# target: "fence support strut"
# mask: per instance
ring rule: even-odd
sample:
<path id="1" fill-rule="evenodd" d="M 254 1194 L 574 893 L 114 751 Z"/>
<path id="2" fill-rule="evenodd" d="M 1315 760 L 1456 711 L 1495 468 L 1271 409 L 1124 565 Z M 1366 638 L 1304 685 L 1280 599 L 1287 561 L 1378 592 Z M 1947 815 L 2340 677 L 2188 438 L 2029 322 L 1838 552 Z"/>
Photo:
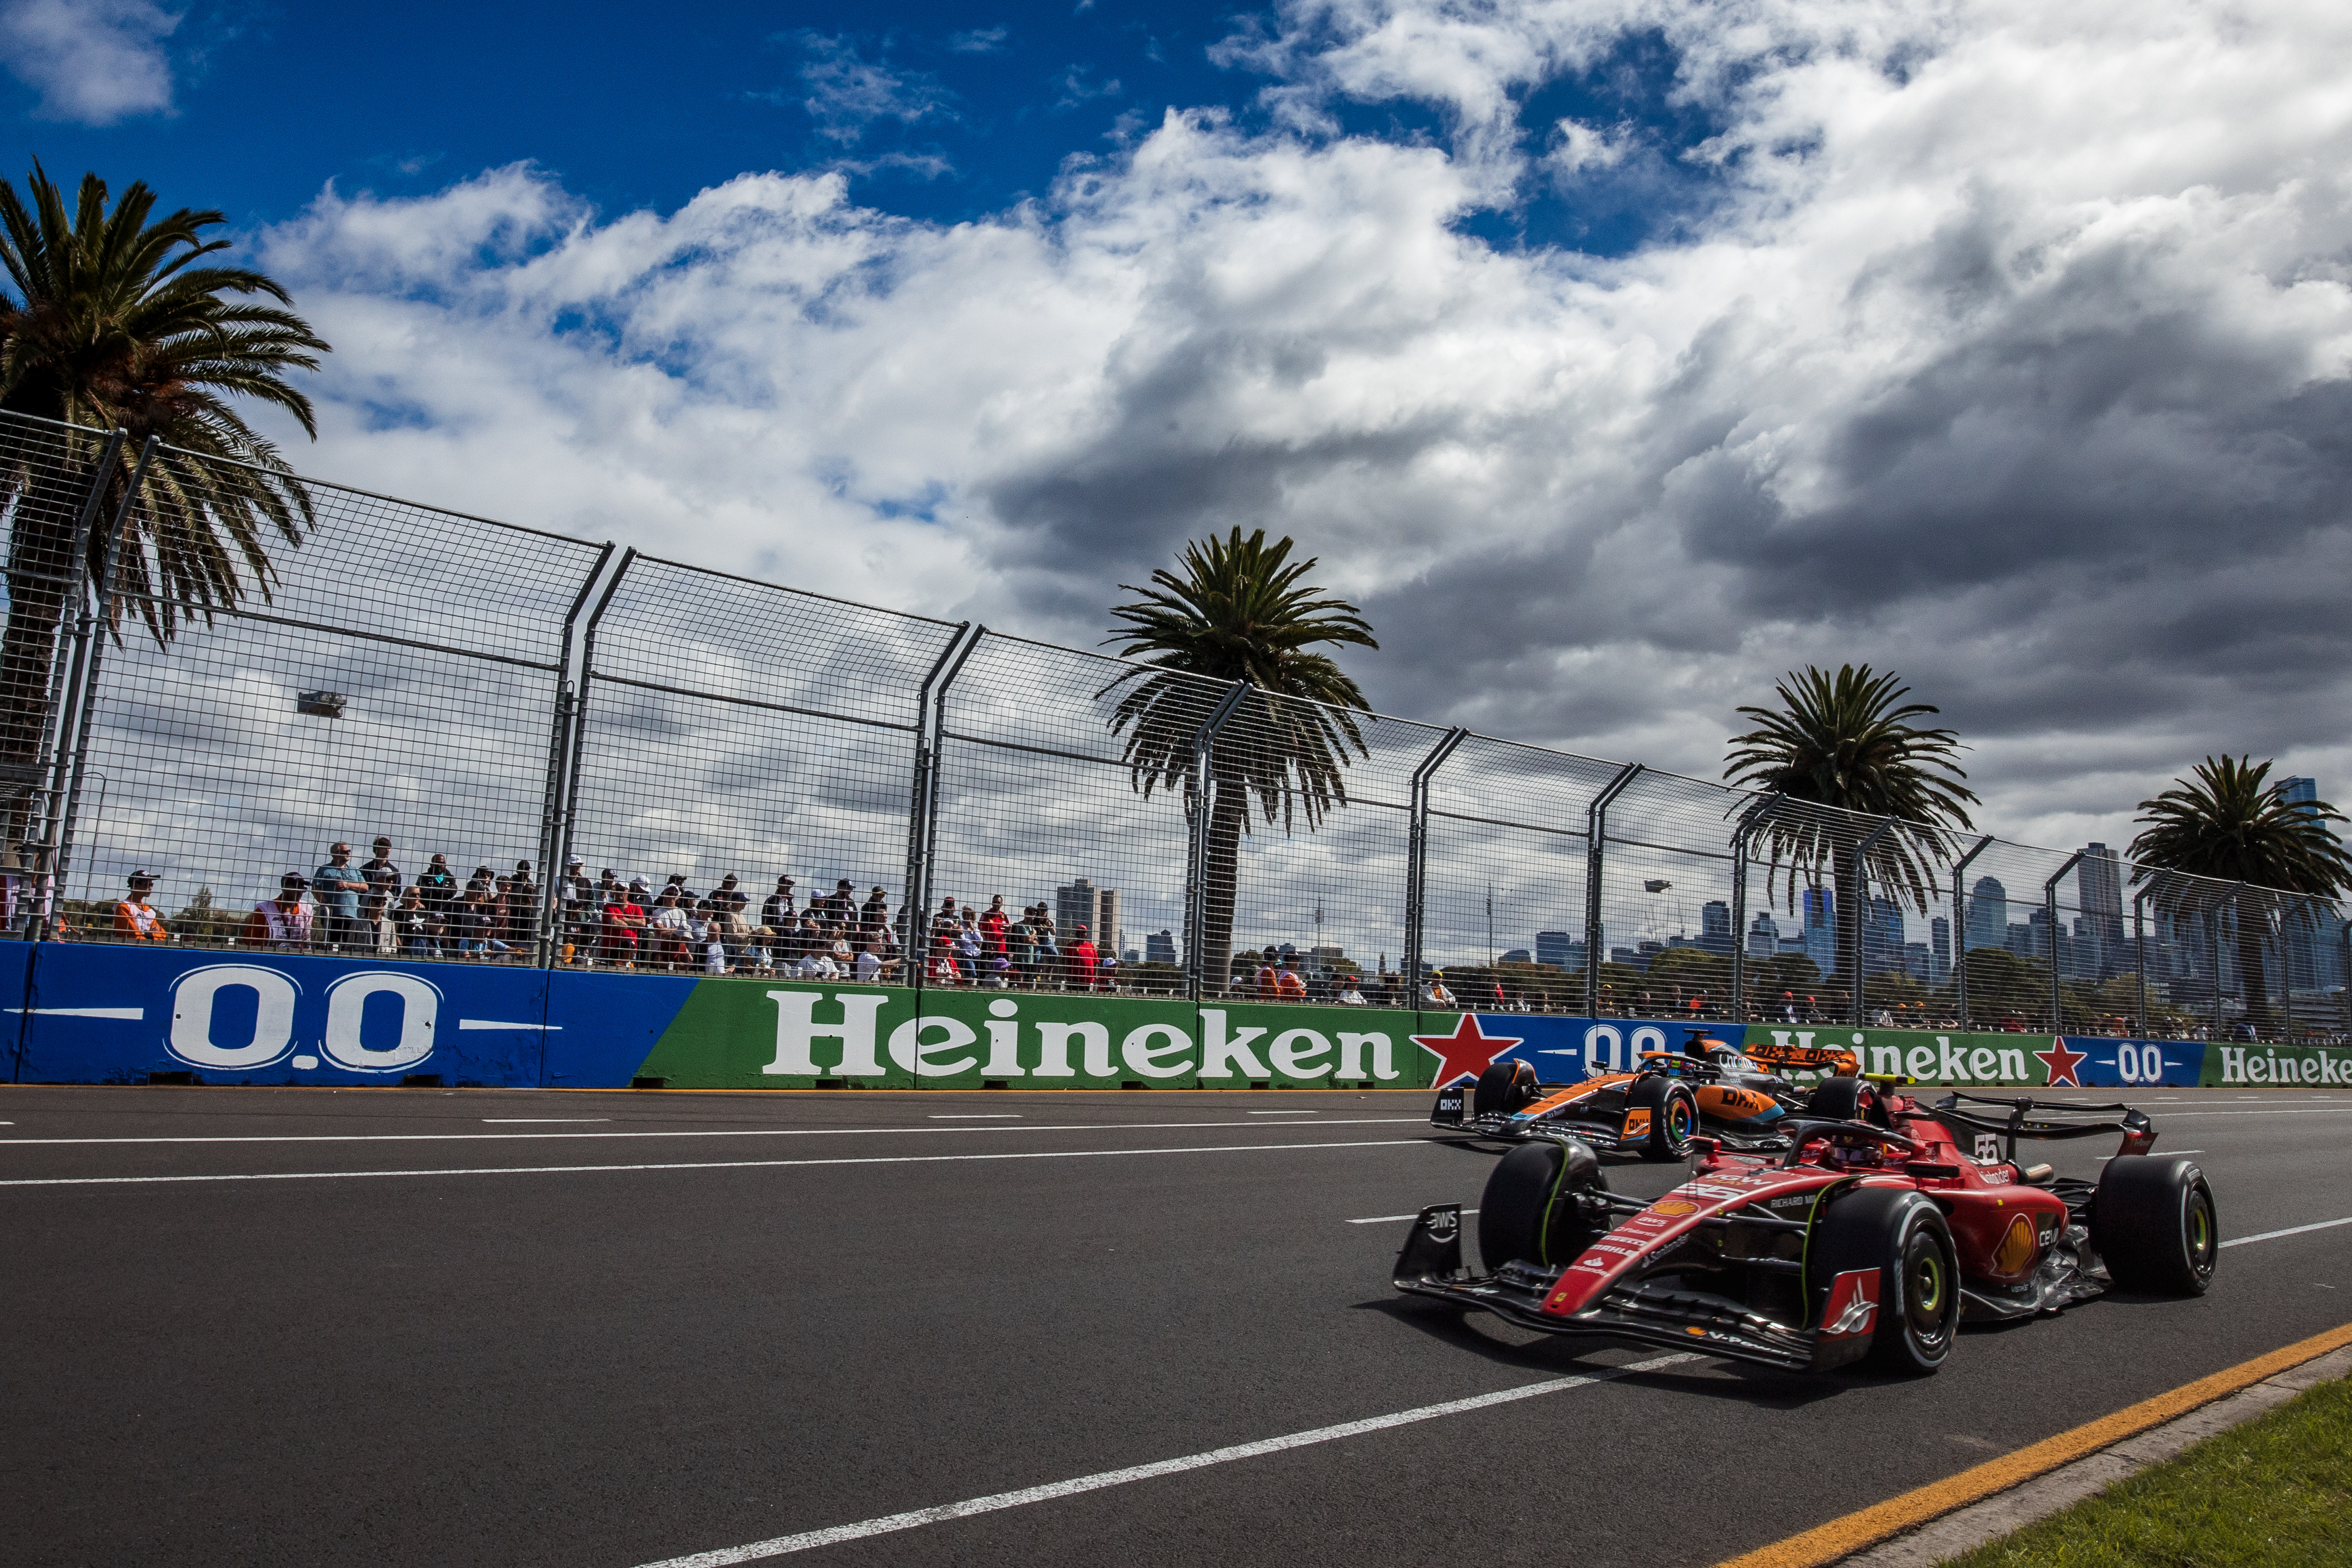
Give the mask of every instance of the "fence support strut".
<path id="1" fill-rule="evenodd" d="M 582 627 L 576 695 L 571 706 L 569 733 L 566 737 L 556 855 L 557 862 L 550 867 L 551 905 L 560 909 L 559 879 L 568 869 L 573 852 L 578 813 L 579 781 L 584 757 L 586 723 L 597 629 L 638 552 L 633 548 L 625 550 Z M 551 966 L 562 952 L 561 931 L 552 934 L 549 946 L 549 963 Z"/>
<path id="2" fill-rule="evenodd" d="M 1853 888 L 1839 896 L 1852 898 L 1853 939 L 1851 955 L 1852 970 L 1853 1025 L 1857 1028 L 1864 1027 L 1866 1015 L 1866 958 L 1868 908 L 1865 890 L 1868 883 L 1867 855 L 1878 841 L 1894 830 L 1899 820 L 1890 817 L 1882 820 L 1858 845 L 1853 854 Z"/>
<path id="3" fill-rule="evenodd" d="M 2151 887 L 2143 889 L 2134 896 L 2135 958 L 2137 984 L 2136 1031 L 2141 1037 L 2147 1037 L 2150 1031 L 2148 1011 L 2147 952 L 2146 920 L 2146 901 L 2156 889 Z"/>
<path id="4" fill-rule="evenodd" d="M 1594 798 L 1587 809 L 1588 852 L 1585 933 L 1586 1016 L 1598 1016 L 1600 989 L 1599 970 L 1602 947 L 1602 886 L 1607 806 L 1644 769 L 1642 763 L 1626 764 Z"/>
<path id="5" fill-rule="evenodd" d="M 909 816 L 907 874 L 901 900 L 902 963 L 912 966 L 911 984 L 919 998 L 927 979 L 930 912 L 930 868 L 936 846 L 937 811 L 940 777 L 939 751 L 948 692 L 986 632 L 964 621 L 957 628 L 925 678 L 919 694 L 917 747 Z"/>
<path id="6" fill-rule="evenodd" d="M 1732 836 L 1733 872 L 1731 922 L 1732 947 L 1730 956 L 1730 1021 L 1737 1026 L 1746 1023 L 1744 959 L 1745 955 L 1748 860 L 1752 836 L 1765 826 L 1785 802 L 1786 795 L 1775 792 L 1749 807 Z"/>
<path id="7" fill-rule="evenodd" d="M 1956 970 L 1956 1000 L 1959 1026 L 1964 1031 L 1971 1027 L 1968 985 L 1967 955 L 1969 950 L 1967 925 L 1967 907 L 1963 900 L 1963 879 L 1967 868 L 1996 841 L 1991 835 L 1984 835 L 1979 843 L 1955 864 L 1952 872 L 1952 906 L 1957 925 L 1955 951 L 1958 961 Z M 2002 919 L 2006 921 L 2005 906 Z"/>
<path id="8" fill-rule="evenodd" d="M 104 537 L 89 541 L 97 558 L 95 588 L 85 595 L 86 608 L 77 637 L 75 664 L 63 707 L 58 750 L 64 778 L 48 831 L 45 831 L 45 859 L 50 863 L 42 901 L 44 924 L 56 901 L 63 898 L 88 759 L 90 718 L 109 619 L 108 608 L 121 542 L 159 440 L 151 435 L 145 441 L 126 487 L 124 498 Z"/>
<path id="9" fill-rule="evenodd" d="M 541 882 L 539 908 L 535 912 L 536 932 L 534 960 L 541 968 L 551 966 L 560 949 L 561 935 L 557 923 L 562 870 L 556 859 L 562 854 L 562 811 L 576 699 L 573 661 L 577 619 L 618 546 L 609 542 L 604 544 L 562 621 L 561 637 L 555 710 L 552 718 L 548 770 L 543 790 L 542 819 L 539 847 Z"/>
<path id="10" fill-rule="evenodd" d="M 2087 850 L 2076 850 L 2043 883 L 2043 899 L 2046 925 L 2049 932 L 2049 958 L 2051 972 L 2052 1031 L 2053 1036 L 2063 1035 L 2063 1011 L 2062 972 L 2059 961 L 2060 935 L 2056 897 L 2056 884 L 2073 871 L 2085 857 Z"/>
<path id="11" fill-rule="evenodd" d="M 1209 842 L 1213 807 L 1211 799 L 1212 759 L 1215 738 L 1253 689 L 1246 679 L 1234 681 L 1193 737 L 1191 777 L 1188 781 L 1189 833 L 1186 907 L 1186 951 L 1184 956 L 1187 998 L 1197 1002 L 1202 995 L 1207 916 L 1207 887 Z M 1218 979 L 1217 989 L 1221 994 L 1229 984 L 1230 973 Z M 1230 971 L 1230 947 L 1225 961 Z"/>
<path id="12" fill-rule="evenodd" d="M 1465 728 L 1454 727 L 1446 732 L 1412 773 L 1409 798 L 1409 825 L 1404 968 L 1408 980 L 1409 996 L 1417 1001 L 1425 942 L 1426 865 L 1428 844 L 1429 784 L 1435 773 L 1471 733 Z"/>

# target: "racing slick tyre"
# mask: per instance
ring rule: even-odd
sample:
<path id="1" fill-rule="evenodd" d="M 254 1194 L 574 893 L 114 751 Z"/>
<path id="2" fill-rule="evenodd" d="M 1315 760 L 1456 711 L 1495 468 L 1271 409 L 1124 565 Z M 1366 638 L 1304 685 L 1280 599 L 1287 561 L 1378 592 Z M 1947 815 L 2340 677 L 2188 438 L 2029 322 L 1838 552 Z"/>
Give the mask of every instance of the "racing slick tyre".
<path id="1" fill-rule="evenodd" d="M 1660 1162 L 1682 1160 L 1689 1155 L 1692 1141 L 1700 1128 L 1696 1100 L 1689 1087 L 1660 1074 L 1640 1078 L 1628 1089 L 1625 1104 L 1628 1111 L 1647 1109 L 1650 1112 L 1648 1135 L 1639 1147 L 1643 1159 Z"/>
<path id="2" fill-rule="evenodd" d="M 1494 1062 L 1478 1076 L 1473 1097 L 1472 1118 L 1515 1112 L 1538 1098 L 1536 1069 L 1522 1059 Z"/>
<path id="3" fill-rule="evenodd" d="M 1483 1265 L 1490 1274 L 1513 1260 L 1561 1265 L 1580 1255 L 1602 1231 L 1585 1218 L 1575 1196 L 1584 1191 L 1607 1191 L 1607 1184 L 1595 1154 L 1586 1144 L 1546 1140 L 1516 1147 L 1497 1163 L 1485 1186 L 1478 1216 L 1478 1246 Z"/>
<path id="4" fill-rule="evenodd" d="M 2091 1207 L 2091 1239 L 2114 1281 L 2126 1289 L 2180 1296 L 2202 1295 L 2209 1289 L 2218 1259 L 2219 1238 L 2215 1205 L 2209 1185 L 2196 1163 L 2183 1157 L 2121 1156 L 2109 1161 L 2102 1173 Z"/>
<path id="5" fill-rule="evenodd" d="M 1816 1317 L 1838 1306 L 1842 1319 L 1867 1321 L 1870 1346 L 1862 1360 L 1875 1371 L 1916 1374 L 1933 1373 L 1944 1363 L 1953 1345 L 1961 1313 L 1960 1280 L 1955 1247 L 1946 1219 L 1931 1200 L 1915 1190 L 1863 1187 L 1834 1198 L 1815 1225 L 1807 1250 L 1807 1284 Z M 1875 1311 L 1861 1308 L 1862 1293 L 1832 1300 L 1840 1275 L 1875 1271 Z M 1839 1330 L 1837 1321 L 1818 1324 L 1825 1337 Z"/>
<path id="6" fill-rule="evenodd" d="M 1864 1121 L 1883 1128 L 1891 1125 L 1884 1098 L 1874 1085 L 1857 1078 L 1839 1077 L 1823 1079 L 1811 1089 L 1806 1111 L 1810 1117 L 1838 1121 Z"/>

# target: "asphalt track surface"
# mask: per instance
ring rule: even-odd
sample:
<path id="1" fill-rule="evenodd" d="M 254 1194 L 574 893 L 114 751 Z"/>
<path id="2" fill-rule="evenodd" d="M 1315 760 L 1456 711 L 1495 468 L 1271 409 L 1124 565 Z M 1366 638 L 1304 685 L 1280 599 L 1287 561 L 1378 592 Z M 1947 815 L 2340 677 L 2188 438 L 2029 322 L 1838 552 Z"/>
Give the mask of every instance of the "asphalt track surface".
<path id="1" fill-rule="evenodd" d="M 0 1088 L 1 1562 L 26 1564 L 543 1564 L 628 1568 L 1655 1360 L 1658 1352 L 1587 1350 L 1394 1296 L 1386 1280 L 1403 1221 L 1426 1202 L 1475 1202 L 1493 1159 L 1427 1127 L 1425 1095 L 583 1092 Z M 1704 1565 L 1934 1480 L 2352 1318 L 2352 1225 L 2234 1246 L 2203 1300 L 2104 1299 L 2038 1323 L 1969 1331 L 1935 1378 L 1793 1377 L 1694 1358 L 1497 1405 L 806 1551 L 809 1564 L 1542 1563 Z M 2160 1150 L 2199 1150 L 2230 1238 L 2352 1216 L 2352 1091 L 2148 1090 Z M 1612 1163 L 1618 1190 L 1653 1196 L 1682 1168 Z M 2053 1146 L 2062 1173 L 2093 1175 L 2105 1140 Z"/>

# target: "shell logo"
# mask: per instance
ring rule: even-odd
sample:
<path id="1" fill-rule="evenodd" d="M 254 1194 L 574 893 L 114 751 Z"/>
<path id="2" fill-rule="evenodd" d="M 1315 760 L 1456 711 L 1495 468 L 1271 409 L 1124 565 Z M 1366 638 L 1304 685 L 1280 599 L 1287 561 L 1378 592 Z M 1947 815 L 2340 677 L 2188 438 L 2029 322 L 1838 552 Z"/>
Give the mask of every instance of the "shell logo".
<path id="1" fill-rule="evenodd" d="M 1677 1216 L 1686 1215 L 1698 1212 L 1699 1205 L 1683 1200 L 1667 1200 L 1652 1205 L 1652 1212 L 1660 1215 Z"/>
<path id="2" fill-rule="evenodd" d="M 1990 1261 L 1993 1272 L 2005 1275 L 2021 1273 L 2032 1262 L 2036 1250 L 2035 1228 L 2025 1215 L 2014 1215 L 2001 1240 L 1993 1252 Z"/>

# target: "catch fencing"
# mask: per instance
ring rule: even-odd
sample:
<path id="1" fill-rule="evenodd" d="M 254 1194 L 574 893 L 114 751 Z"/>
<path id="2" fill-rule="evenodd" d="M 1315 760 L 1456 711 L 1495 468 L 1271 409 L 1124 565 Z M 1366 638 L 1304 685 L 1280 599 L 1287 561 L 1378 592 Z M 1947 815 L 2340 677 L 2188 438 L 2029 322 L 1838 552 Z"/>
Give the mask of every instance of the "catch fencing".
<path id="1" fill-rule="evenodd" d="M 962 624 L 893 612 L 97 432 L 0 415 L 0 525 L 7 531 L 7 637 L 0 668 L 0 915 L 16 937 L 284 947 L 471 963 L 802 974 L 835 961 L 883 984 L 1033 987 L 1630 1016 L 2210 1038 L 2344 1038 L 2352 933 L 2336 902 L 2140 868 L 2097 844 L 2071 853 L 1855 814 L 1427 723 L 1320 705 Z M 1042 910 L 1050 942 L 997 941 L 991 908 Z M 134 873 L 152 879 L 160 926 L 116 907 Z M 684 934 L 706 913 L 720 915 L 718 951 Z M 604 913 L 630 900 L 651 912 L 642 932 Z"/>

